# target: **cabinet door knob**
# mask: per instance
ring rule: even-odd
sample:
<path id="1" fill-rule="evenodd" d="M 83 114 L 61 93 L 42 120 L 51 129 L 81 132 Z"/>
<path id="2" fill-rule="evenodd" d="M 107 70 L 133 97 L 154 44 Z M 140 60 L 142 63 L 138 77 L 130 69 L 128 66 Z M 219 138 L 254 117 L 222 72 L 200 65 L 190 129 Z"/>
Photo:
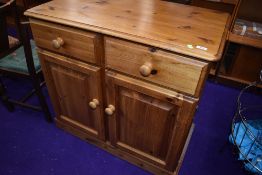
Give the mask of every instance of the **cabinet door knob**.
<path id="1" fill-rule="evenodd" d="M 112 105 L 107 105 L 109 106 L 105 109 L 105 113 L 108 115 L 112 115 L 114 113 L 115 109 L 116 108 Z"/>
<path id="2" fill-rule="evenodd" d="M 99 101 L 97 99 L 93 99 L 93 100 L 89 102 L 89 107 L 93 109 L 97 109 L 95 108 L 99 105 Z"/>
<path id="3" fill-rule="evenodd" d="M 140 67 L 139 70 L 140 74 L 145 77 L 147 77 L 151 74 L 152 68 L 152 64 L 150 63 L 146 63 Z"/>
<path id="4" fill-rule="evenodd" d="M 57 39 L 52 40 L 53 47 L 57 49 L 58 49 L 62 46 L 64 45 L 64 40 L 62 38 L 58 37 Z"/>

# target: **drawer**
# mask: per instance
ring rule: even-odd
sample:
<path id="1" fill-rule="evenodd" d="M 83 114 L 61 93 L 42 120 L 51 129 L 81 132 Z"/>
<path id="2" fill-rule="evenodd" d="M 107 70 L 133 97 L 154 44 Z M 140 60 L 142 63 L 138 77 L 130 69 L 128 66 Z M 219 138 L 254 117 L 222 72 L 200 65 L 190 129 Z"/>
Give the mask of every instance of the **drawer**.
<path id="1" fill-rule="evenodd" d="M 132 75 L 157 84 L 171 88 L 180 92 L 183 92 L 195 96 L 199 96 L 201 87 L 208 72 L 208 63 L 196 60 L 154 48 L 110 37 L 105 37 L 105 47 L 106 67 L 115 70 Z"/>
<path id="2" fill-rule="evenodd" d="M 100 54 L 102 53 L 100 49 L 102 42 L 100 43 L 101 39 L 100 35 L 91 32 L 87 32 L 64 26 L 46 22 L 34 20 L 30 20 L 33 34 L 35 41 L 37 46 L 55 52 L 71 57 L 75 58 L 82 61 L 87 62 L 99 64 L 101 59 Z"/>

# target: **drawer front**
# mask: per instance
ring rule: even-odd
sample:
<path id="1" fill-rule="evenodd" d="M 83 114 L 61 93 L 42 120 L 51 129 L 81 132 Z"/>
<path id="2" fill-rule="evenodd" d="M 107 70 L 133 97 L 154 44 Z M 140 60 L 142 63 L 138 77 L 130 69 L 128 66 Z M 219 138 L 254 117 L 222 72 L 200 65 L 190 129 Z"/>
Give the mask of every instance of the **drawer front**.
<path id="1" fill-rule="evenodd" d="M 105 47 L 106 67 L 112 69 L 132 75 L 154 83 L 174 89 L 178 91 L 186 93 L 195 96 L 199 96 L 200 90 L 205 78 L 207 74 L 208 63 L 203 62 L 181 56 L 158 49 L 122 40 L 109 37 L 105 37 Z"/>
<path id="2" fill-rule="evenodd" d="M 99 48 L 101 47 L 102 43 L 99 42 L 101 37 L 95 33 L 82 31 L 76 29 L 50 23 L 35 20 L 31 20 L 31 26 L 34 38 L 38 47 L 39 47 L 59 53 L 68 56 L 87 62 L 99 64 L 101 59 L 100 58 L 100 54 L 101 52 Z"/>

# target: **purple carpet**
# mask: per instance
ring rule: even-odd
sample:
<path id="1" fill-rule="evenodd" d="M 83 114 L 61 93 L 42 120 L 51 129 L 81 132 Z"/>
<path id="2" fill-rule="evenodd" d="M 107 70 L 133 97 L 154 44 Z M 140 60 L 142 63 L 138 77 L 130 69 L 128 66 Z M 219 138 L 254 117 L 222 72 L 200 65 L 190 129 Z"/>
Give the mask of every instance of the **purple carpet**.
<path id="1" fill-rule="evenodd" d="M 0 109 L 0 175 L 6 175 L 10 174 L 17 175 L 98 175 L 106 174 L 119 175 L 148 175 L 151 174 L 137 167 L 75 137 L 59 129 L 53 124 L 49 124 L 45 122 L 43 114 L 27 109 L 16 107 L 15 112 L 9 113 L 1 104 Z M 232 149 L 230 145 L 227 141 L 232 117 L 235 111 L 236 104 L 235 103 L 239 90 L 212 83 L 213 82 L 207 82 L 198 110 L 195 116 L 195 122 L 196 126 L 191 140 L 181 169 L 179 175 L 242 175 L 247 174 L 243 169 L 242 165 L 232 153 Z M 31 88 L 30 82 L 25 80 L 17 79 L 3 79 L 8 88 L 8 92 L 13 97 L 18 97 Z M 249 95 L 248 100 L 253 101 L 262 101 L 261 97 L 253 95 Z M 37 104 L 37 99 L 32 97 L 31 104 Z M 47 90 L 43 89 L 47 97 L 48 99 Z"/>

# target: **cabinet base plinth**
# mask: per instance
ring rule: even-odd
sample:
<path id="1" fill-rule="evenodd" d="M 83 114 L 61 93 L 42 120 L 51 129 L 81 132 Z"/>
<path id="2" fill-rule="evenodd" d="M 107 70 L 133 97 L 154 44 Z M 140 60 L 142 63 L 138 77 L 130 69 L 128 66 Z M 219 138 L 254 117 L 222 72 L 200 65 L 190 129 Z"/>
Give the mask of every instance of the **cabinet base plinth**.
<path id="1" fill-rule="evenodd" d="M 112 146 L 109 142 L 104 142 L 89 135 L 76 128 L 73 127 L 66 124 L 62 121 L 56 118 L 55 120 L 57 126 L 65 131 L 70 133 L 91 144 L 95 145 L 112 154 L 133 164 L 154 174 L 161 175 L 178 175 L 179 170 L 182 164 L 186 150 L 194 128 L 194 123 L 192 126 L 185 145 L 184 148 L 183 153 L 182 153 L 177 167 L 175 172 L 171 172 L 157 166 L 141 159 L 136 157 L 131 154 L 130 154 Z"/>

